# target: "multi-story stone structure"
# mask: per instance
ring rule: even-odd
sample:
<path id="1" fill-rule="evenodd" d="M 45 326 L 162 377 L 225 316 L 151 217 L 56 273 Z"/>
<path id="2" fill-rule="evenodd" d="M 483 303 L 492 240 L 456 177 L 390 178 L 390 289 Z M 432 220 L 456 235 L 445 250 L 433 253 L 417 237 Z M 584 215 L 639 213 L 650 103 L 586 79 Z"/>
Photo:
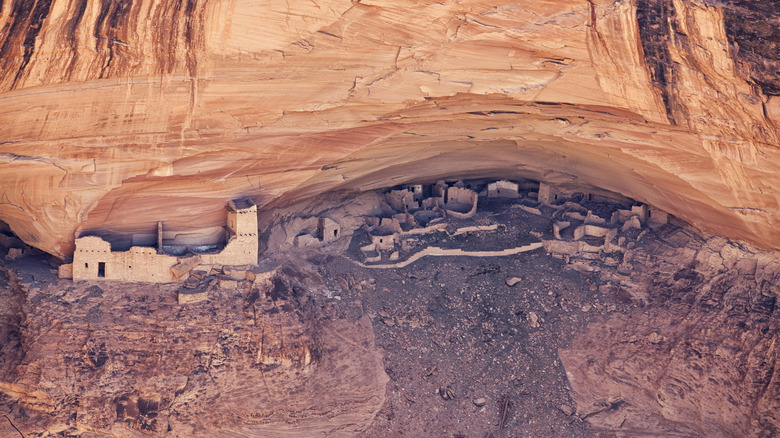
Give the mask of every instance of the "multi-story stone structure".
<path id="1" fill-rule="evenodd" d="M 165 253 L 159 238 L 157 248 L 135 246 L 126 251 L 111 251 L 110 243 L 97 236 L 88 236 L 77 238 L 75 242 L 76 247 L 72 264 L 60 266 L 60 277 L 78 280 L 111 280 L 162 283 L 181 281 L 186 273 L 196 266 L 231 265 L 256 265 L 259 248 L 257 224 L 257 206 L 249 200 L 233 200 L 227 205 L 226 245 L 221 251 L 201 253 L 189 251 L 189 255 L 177 256 Z M 161 225 L 157 235 L 162 234 Z"/>

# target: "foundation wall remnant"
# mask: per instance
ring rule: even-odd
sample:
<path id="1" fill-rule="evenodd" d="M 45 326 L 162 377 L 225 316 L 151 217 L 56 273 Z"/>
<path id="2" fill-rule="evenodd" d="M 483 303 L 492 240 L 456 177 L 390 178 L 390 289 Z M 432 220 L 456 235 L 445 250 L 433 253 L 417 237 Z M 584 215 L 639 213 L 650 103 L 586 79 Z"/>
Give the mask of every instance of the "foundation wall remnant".
<path id="1" fill-rule="evenodd" d="M 586 224 L 597 225 L 606 225 L 607 221 L 599 216 L 592 213 L 592 211 L 588 211 L 584 221 Z"/>
<path id="2" fill-rule="evenodd" d="M 615 237 L 617 233 L 617 229 L 590 224 L 584 224 L 574 229 L 574 240 L 581 240 L 584 236 L 601 237 L 605 237 L 610 240 Z"/>
<path id="3" fill-rule="evenodd" d="M 186 272 L 198 265 L 256 265 L 259 246 L 257 224 L 257 207 L 250 200 L 233 200 L 228 204 L 227 224 L 228 242 L 221 252 L 213 254 L 202 254 L 185 257 L 179 257 L 163 253 L 156 248 L 135 246 L 126 251 L 111 251 L 110 243 L 97 236 L 88 236 L 77 238 L 72 264 L 64 265 L 58 270 L 63 278 L 69 274 L 75 280 L 109 280 L 162 283 L 179 281 Z M 162 228 L 158 227 L 158 236 L 162 235 Z"/>
<path id="4" fill-rule="evenodd" d="M 630 210 L 618 209 L 617 211 L 613 212 L 611 218 L 610 222 L 613 224 L 621 224 L 625 222 L 631 218 L 634 214 Z"/>
<path id="5" fill-rule="evenodd" d="M 562 238 L 561 235 L 561 231 L 562 231 L 567 228 L 571 225 L 571 222 L 565 221 L 558 221 L 553 224 L 553 234 L 555 238 L 560 240 Z"/>
<path id="6" fill-rule="evenodd" d="M 300 234 L 302 235 L 295 236 L 293 242 L 295 246 L 300 247 L 304 247 L 315 246 L 319 244 L 320 240 L 316 237 L 309 234 Z"/>

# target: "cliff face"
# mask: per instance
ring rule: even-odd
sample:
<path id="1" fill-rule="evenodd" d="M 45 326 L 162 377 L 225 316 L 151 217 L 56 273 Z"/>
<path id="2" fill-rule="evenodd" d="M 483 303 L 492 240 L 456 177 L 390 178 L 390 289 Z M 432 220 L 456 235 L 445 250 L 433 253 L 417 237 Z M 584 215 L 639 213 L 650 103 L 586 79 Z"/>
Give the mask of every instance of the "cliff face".
<path id="1" fill-rule="evenodd" d="M 501 2 L 476 0 L 436 3 L 331 0 L 287 3 L 238 0 L 35 0 L 0 1 L 0 192 L 0 216 L 24 241 L 62 258 L 71 254 L 74 233 L 82 229 L 123 236 L 153 230 L 157 222 L 207 240 L 224 223 L 224 200 L 241 195 L 251 195 L 259 206 L 281 204 L 334 189 L 364 189 L 453 176 L 529 177 L 558 184 L 601 187 L 662 208 L 702 228 L 769 247 L 780 248 L 777 214 L 780 159 L 777 125 L 780 121 L 778 5 L 754 1 L 707 2 L 680 0 Z"/>
<path id="2" fill-rule="evenodd" d="M 33 287 L 4 266 L 0 266 L 0 335 L 4 336 L 3 360 L 0 366 L 0 400 L 7 415 L 0 429 L 0 437 L 19 436 L 11 427 L 17 427 L 28 436 L 43 436 L 53 433 L 109 437 L 185 437 L 230 436 L 237 437 L 352 436 L 369 425 L 384 401 L 387 380 L 380 353 L 376 350 L 370 320 L 357 308 L 337 310 L 327 298 L 299 285 L 304 281 L 311 285 L 312 274 L 285 267 L 254 284 L 245 281 L 236 289 L 221 289 L 216 281 L 205 281 L 207 300 L 184 306 L 177 304 L 175 287 L 170 285 L 139 287 L 113 283 L 97 284 L 45 281 Z"/>

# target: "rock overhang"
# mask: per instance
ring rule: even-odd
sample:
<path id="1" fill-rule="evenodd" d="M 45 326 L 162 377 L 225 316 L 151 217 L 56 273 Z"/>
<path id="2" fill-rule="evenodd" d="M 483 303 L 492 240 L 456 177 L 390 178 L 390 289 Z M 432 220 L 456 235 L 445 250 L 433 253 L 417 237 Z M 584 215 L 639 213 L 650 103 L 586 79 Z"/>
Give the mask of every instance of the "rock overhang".
<path id="1" fill-rule="evenodd" d="M 48 17 L 41 32 L 35 34 L 29 61 L 6 66 L 16 80 L 5 83 L 0 118 L 14 121 L 0 127 L 3 195 L 0 216 L 28 243 L 65 259 L 70 253 L 75 232 L 94 230 L 111 235 L 152 229 L 158 219 L 186 232 L 207 234 L 223 221 L 225 200 L 249 194 L 261 207 L 280 205 L 333 190 L 361 190 L 450 177 L 529 178 L 552 183 L 600 187 L 659 207 L 706 230 L 773 248 L 780 247 L 777 225 L 777 97 L 741 71 L 745 61 L 733 47 L 734 9 L 698 2 L 678 2 L 667 13 L 671 28 L 684 30 L 687 44 L 678 33 L 645 34 L 649 4 L 552 2 L 527 11 L 508 2 L 495 10 L 471 1 L 445 7 L 423 8 L 410 16 L 409 5 L 355 5 L 350 12 L 319 18 L 303 39 L 283 24 L 273 52 L 265 39 L 246 35 L 250 23 L 240 15 L 256 16 L 258 6 L 241 6 L 232 12 L 234 21 L 218 43 L 204 27 L 192 28 L 204 36 L 202 44 L 177 45 L 168 58 L 142 51 L 151 36 L 143 32 L 120 39 L 151 65 L 167 62 L 156 74 L 120 61 L 100 70 L 76 56 L 68 79 L 42 73 L 56 71 L 60 61 L 43 56 L 57 29 L 55 24 L 76 13 Z M 189 11 L 202 24 L 214 23 L 228 11 L 199 8 Z M 73 24 L 78 28 L 100 19 L 86 14 Z M 658 60 L 672 60 L 673 70 L 656 69 Z M 141 24 L 136 18 L 120 20 L 127 29 Z M 403 9 L 406 22 L 387 20 Z M 673 86 L 653 78 L 662 70 Z M 242 54 L 233 45 L 236 38 L 243 39 Z M 143 14 L 145 9 L 133 7 L 126 14 Z M 369 38 L 382 28 L 385 39 Z"/>

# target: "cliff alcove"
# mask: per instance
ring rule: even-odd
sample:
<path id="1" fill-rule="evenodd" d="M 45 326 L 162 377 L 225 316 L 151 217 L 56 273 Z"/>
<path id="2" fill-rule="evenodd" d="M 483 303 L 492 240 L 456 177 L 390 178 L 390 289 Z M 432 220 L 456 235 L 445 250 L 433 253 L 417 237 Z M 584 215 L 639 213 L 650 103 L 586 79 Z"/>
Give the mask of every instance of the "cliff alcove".
<path id="1" fill-rule="evenodd" d="M 434 218 L 415 207 L 394 202 L 405 187 L 361 194 L 338 193 L 265 212 L 261 264 L 252 270 L 220 268 L 193 274 L 199 281 L 165 285 L 56 279 L 53 266 L 31 251 L 0 261 L 3 309 L 0 326 L 5 337 L 0 405 L 11 421 L 0 430 L 12 434 L 11 424 L 32 437 L 56 431 L 101 436 L 209 436 L 213 435 L 276 436 L 323 434 L 330 436 L 472 435 L 595 436 L 627 435 L 770 436 L 777 431 L 777 282 L 780 260 L 776 253 L 708 234 L 626 198 L 577 193 L 566 195 L 527 181 L 502 194 L 482 181 L 463 183 L 482 193 L 476 213 L 459 219 L 433 207 Z M 363 246 L 388 226 L 401 230 L 375 261 Z M 407 214 L 407 223 L 389 222 Z M 412 226 L 415 216 L 427 220 Z"/>
<path id="2" fill-rule="evenodd" d="M 537 2 L 467 0 L 428 2 L 367 0 L 261 1 L 235 0 L 0 0 L 0 187 L 1 305 L 0 407 L 9 415 L 0 435 L 62 433 L 103 436 L 210 435 L 215 430 L 247 435 L 307 432 L 337 435 L 598 435 L 771 436 L 777 433 L 777 282 L 780 93 L 780 5 L 760 0 L 552 0 Z M 248 197 L 258 206 L 262 264 L 255 269 L 200 272 L 186 285 L 69 283 L 50 272 L 73 255 L 75 238 L 94 233 L 120 246 L 132 243 L 133 235 L 153 235 L 160 220 L 181 242 L 219 243 L 228 200 Z M 414 219 L 432 234 L 401 236 L 410 228 L 382 212 L 381 192 L 437 180 L 529 181 L 630 203 L 616 209 L 653 208 L 677 220 L 655 227 L 621 216 L 617 232 L 593 221 L 600 207 L 564 211 L 528 203 L 518 209 L 482 198 L 475 217 L 429 211 Z M 263 350 L 264 327 L 273 327 L 270 350 Z M 378 208 L 368 224 L 364 208 Z"/>
<path id="3" fill-rule="evenodd" d="M 569 182 L 601 187 L 661 208 L 703 229 L 773 248 L 780 246 L 777 222 L 777 126 L 780 113 L 776 82 L 776 10 L 764 2 L 649 1 L 623 2 L 553 1 L 538 3 L 463 1 L 435 4 L 334 0 L 277 7 L 270 3 L 237 1 L 87 2 L 3 0 L 0 12 L 0 68 L 2 191 L 0 215 L 26 243 L 62 258 L 69 257 L 76 232 L 94 230 L 118 235 L 153 229 L 157 220 L 208 239 L 222 223 L 216 212 L 226 200 L 250 194 L 260 208 L 275 200 L 286 203 L 333 189 L 374 189 L 423 178 L 461 175 L 502 178 L 517 175 L 557 184 Z"/>

